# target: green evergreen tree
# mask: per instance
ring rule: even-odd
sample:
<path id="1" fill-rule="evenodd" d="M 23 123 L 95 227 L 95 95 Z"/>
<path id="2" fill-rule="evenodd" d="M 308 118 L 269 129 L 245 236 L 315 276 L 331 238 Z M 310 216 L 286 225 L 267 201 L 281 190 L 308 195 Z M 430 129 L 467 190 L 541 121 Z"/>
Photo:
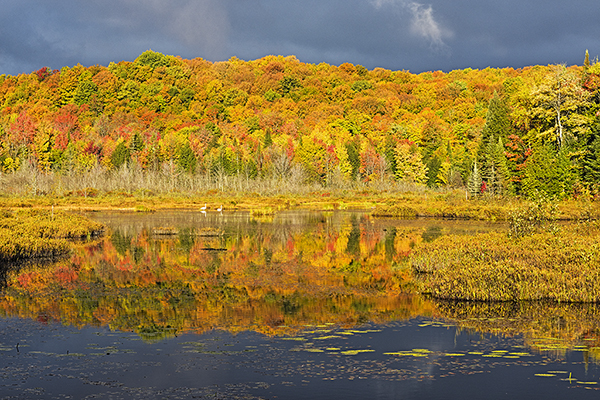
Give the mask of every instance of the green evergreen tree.
<path id="1" fill-rule="evenodd" d="M 590 66 L 590 64 L 589 51 L 586 49 L 584 61 L 584 70 L 587 70 Z"/>
<path id="2" fill-rule="evenodd" d="M 590 186 L 600 186 L 600 136 L 597 136 L 592 142 L 589 146 L 587 153 L 583 161 L 582 176 L 584 182 Z"/>
<path id="3" fill-rule="evenodd" d="M 495 143 L 489 141 L 483 162 L 486 167 L 481 169 L 486 172 L 482 174 L 482 179 L 485 180 L 489 192 L 493 195 L 514 194 L 514 188 L 510 179 L 510 175 L 507 158 L 505 154 L 505 150 L 504 143 L 502 138 L 498 138 Z"/>
<path id="4" fill-rule="evenodd" d="M 123 140 L 117 146 L 111 156 L 111 161 L 114 167 L 119 168 L 124 164 L 129 162 L 130 158 L 130 151 L 128 147 Z"/>
<path id="5" fill-rule="evenodd" d="M 441 160 L 435 155 L 431 156 L 427 163 L 427 186 L 432 187 L 438 187 L 438 178 L 442 164 Z"/>
<path id="6" fill-rule="evenodd" d="M 486 121 L 482 130 L 482 134 L 477 153 L 477 160 L 481 169 L 481 175 L 485 177 L 490 176 L 492 165 L 495 162 L 493 153 L 499 138 L 504 142 L 513 131 L 509 116 L 509 111 L 505 101 L 495 93 L 493 98 L 490 101 L 486 117 Z M 497 169 L 497 165 L 493 167 Z"/>
<path id="7" fill-rule="evenodd" d="M 351 174 L 352 179 L 355 180 L 358 176 L 360 169 L 360 154 L 356 145 L 352 142 L 350 142 L 345 145 L 348 157 L 348 161 L 350 164 L 352 169 Z"/>
<path id="8" fill-rule="evenodd" d="M 523 193 L 529 198 L 533 198 L 539 193 L 543 193 L 553 198 L 562 199 L 571 195 L 575 178 L 568 151 L 565 147 L 561 147 L 557 152 L 552 144 L 539 144 L 534 146 L 532 154 L 527 161 L 525 169 L 525 175 L 522 184 Z"/>
<path id="9" fill-rule="evenodd" d="M 592 126 L 586 147 L 584 156 L 581 162 L 581 180 L 589 187 L 600 187 L 600 122 L 599 122 Z"/>
<path id="10" fill-rule="evenodd" d="M 178 164 L 181 169 L 182 170 L 190 173 L 194 173 L 196 168 L 197 162 L 196 156 L 191 148 L 189 143 L 187 143 L 181 147 L 179 151 Z"/>

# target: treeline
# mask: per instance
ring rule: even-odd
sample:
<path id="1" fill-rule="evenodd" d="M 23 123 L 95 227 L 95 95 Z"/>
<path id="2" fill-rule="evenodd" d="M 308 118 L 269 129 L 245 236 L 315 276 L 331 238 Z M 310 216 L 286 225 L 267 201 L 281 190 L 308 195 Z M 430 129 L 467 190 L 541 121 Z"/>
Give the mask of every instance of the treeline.
<path id="1" fill-rule="evenodd" d="M 16 76 L 0 75 L 0 166 L 5 174 L 27 169 L 54 176 L 66 176 L 100 170 L 109 174 L 125 167 L 150 172 L 167 171 L 173 176 L 203 176 L 216 181 L 227 177 L 291 179 L 326 187 L 361 182 L 397 182 L 434 187 L 466 188 L 472 195 L 532 195 L 540 191 L 559 198 L 600 193 L 600 63 L 590 62 L 587 53 L 583 66 L 535 66 L 517 70 L 510 68 L 412 74 L 406 71 L 369 70 L 359 65 L 305 64 L 292 57 L 271 56 L 248 62 L 237 59 L 213 63 L 200 59 L 187 60 L 147 50 L 133 62 L 112 63 L 108 66 L 75 66 L 52 71 L 47 68 Z"/>

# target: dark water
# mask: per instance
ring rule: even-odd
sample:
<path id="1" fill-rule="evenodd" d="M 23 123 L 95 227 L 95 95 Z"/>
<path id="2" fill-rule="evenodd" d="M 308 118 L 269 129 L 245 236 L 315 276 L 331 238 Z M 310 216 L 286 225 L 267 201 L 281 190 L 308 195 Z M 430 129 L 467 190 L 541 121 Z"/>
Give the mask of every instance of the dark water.
<path id="1" fill-rule="evenodd" d="M 5 269 L 6 286 L 0 293 L 0 398 L 82 398 L 119 399 L 124 398 L 315 399 L 459 399 L 597 398 L 600 379 L 597 360 L 600 353 L 598 311 L 594 305 L 443 303 L 411 295 L 406 273 L 411 248 L 445 234 L 472 234 L 502 227 L 483 224 L 445 221 L 401 221 L 373 219 L 361 213 L 292 213 L 256 219 L 247 214 L 179 213 L 139 215 L 105 214 L 93 216 L 111 226 L 111 233 L 97 243 L 80 246 L 71 259 L 48 265 L 32 265 Z"/>
<path id="2" fill-rule="evenodd" d="M 194 398 L 375 399 L 532 398 L 598 398 L 597 387 L 598 365 L 586 361 L 583 352 L 571 352 L 563 356 L 535 353 L 523 346 L 523 338 L 461 333 L 453 326 L 436 325 L 434 320 L 417 318 L 383 325 L 365 325 L 351 329 L 308 327 L 299 335 L 292 338 L 270 337 L 251 332 L 234 335 L 223 331 L 212 331 L 201 335 L 185 334 L 155 343 L 144 342 L 135 334 L 100 328 L 77 329 L 56 324 L 42 324 L 27 320 L 5 319 L 1 324 L 3 368 L 0 392 L 4 398 L 121 398 Z M 415 354 L 402 356 L 387 354 L 403 351 Z"/>

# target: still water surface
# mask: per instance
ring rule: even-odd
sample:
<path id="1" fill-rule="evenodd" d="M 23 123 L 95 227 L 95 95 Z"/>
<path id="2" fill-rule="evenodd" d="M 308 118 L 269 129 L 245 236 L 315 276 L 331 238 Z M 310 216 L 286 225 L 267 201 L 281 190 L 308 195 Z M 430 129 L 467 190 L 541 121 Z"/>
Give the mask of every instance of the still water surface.
<path id="1" fill-rule="evenodd" d="M 600 313 L 595 305 L 449 303 L 410 295 L 411 282 L 407 269 L 411 248 L 445 234 L 475 234 L 502 226 L 470 222 L 374 219 L 363 213 L 329 213 L 293 212 L 258 218 L 242 213 L 171 212 L 150 214 L 96 214 L 92 217 L 107 224 L 111 231 L 98 242 L 80 245 L 71 259 L 47 265 L 5 266 L 0 294 L 0 398 L 101 398 L 343 399 L 566 398 L 598 398 L 600 381 L 598 366 Z"/>

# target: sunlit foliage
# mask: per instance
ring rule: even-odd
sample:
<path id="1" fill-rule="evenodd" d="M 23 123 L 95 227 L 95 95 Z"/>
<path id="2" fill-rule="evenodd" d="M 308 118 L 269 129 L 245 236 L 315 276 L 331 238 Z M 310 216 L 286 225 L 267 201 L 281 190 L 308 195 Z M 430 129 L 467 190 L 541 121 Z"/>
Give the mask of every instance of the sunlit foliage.
<path id="1" fill-rule="evenodd" d="M 529 186 L 522 188 L 520 181 L 537 178 L 535 169 L 525 169 L 529 155 L 541 151 L 551 152 L 547 157 L 562 159 L 571 183 L 560 190 L 560 196 L 570 196 L 583 189 L 595 195 L 598 185 L 588 166 L 595 162 L 597 152 L 589 144 L 596 143 L 599 71 L 596 63 L 585 68 L 560 66 L 474 70 L 412 74 L 406 71 L 370 70 L 347 63 L 340 66 L 305 64 L 293 57 L 269 56 L 253 61 L 231 60 L 213 63 L 200 59 L 186 60 L 148 50 L 132 62 L 112 63 L 108 66 L 74 66 L 52 71 L 45 67 L 29 75 L 2 76 L 0 87 L 0 168 L 8 174 L 30 164 L 47 174 L 74 174 L 96 168 L 109 170 L 134 165 L 148 172 L 170 167 L 173 173 L 206 174 L 216 177 L 241 175 L 250 179 L 276 175 L 295 167 L 303 171 L 302 179 L 325 186 L 350 184 L 355 180 L 370 182 L 400 181 L 435 187 L 465 187 L 478 161 L 484 191 L 497 197 L 513 193 L 530 195 Z M 550 175 L 549 193 L 555 194 L 553 181 L 563 179 L 561 174 Z"/>
<path id="2" fill-rule="evenodd" d="M 375 228 L 367 218 L 353 218 L 340 230 L 331 230 L 324 216 L 316 214 L 313 221 L 315 229 L 307 230 L 289 228 L 251 225 L 232 234 L 212 228 L 158 228 L 134 234 L 118 230 L 94 245 L 79 248 L 70 260 L 54 264 L 27 267 L 8 272 L 0 307 L 5 315 L 33 316 L 42 313 L 54 319 L 78 326 L 87 324 L 107 325 L 114 329 L 142 331 L 151 327 L 167 332 L 186 330 L 204 331 L 218 326 L 233 331 L 251 329 L 270 334 L 287 332 L 281 325 L 298 327 L 306 323 L 355 323 L 364 320 L 381 321 L 432 312 L 428 302 L 403 293 L 411 286 L 406 260 L 412 246 L 422 240 L 422 229 Z"/>

